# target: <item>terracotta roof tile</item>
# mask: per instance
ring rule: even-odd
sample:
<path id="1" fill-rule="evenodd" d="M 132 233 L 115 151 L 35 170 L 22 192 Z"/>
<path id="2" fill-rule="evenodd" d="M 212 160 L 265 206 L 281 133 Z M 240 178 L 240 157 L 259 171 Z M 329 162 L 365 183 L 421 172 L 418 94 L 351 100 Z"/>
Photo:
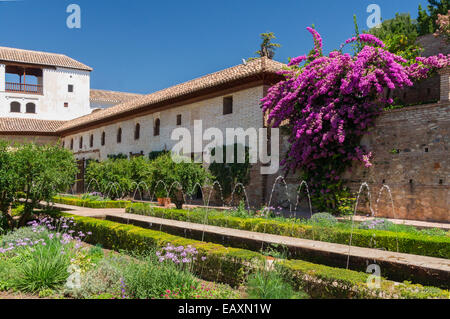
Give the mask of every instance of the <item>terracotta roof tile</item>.
<path id="1" fill-rule="evenodd" d="M 24 135 L 28 133 L 37 133 L 56 134 L 57 129 L 67 121 L 36 120 L 38 119 L 11 118 L 0 118 L 0 133 L 23 133 Z"/>
<path id="2" fill-rule="evenodd" d="M 88 66 L 65 55 L 61 54 L 50 53 L 37 51 L 26 50 L 13 48 L 4 47 L 0 47 L 0 61 L 16 62 L 19 63 L 36 64 L 46 66 L 64 67 L 65 68 L 76 69 L 88 71 L 94 70 Z"/>
<path id="3" fill-rule="evenodd" d="M 152 105 L 172 99 L 185 96 L 185 95 L 206 89 L 229 83 L 230 82 L 265 73 L 270 73 L 275 74 L 285 66 L 285 64 L 265 58 L 259 58 L 245 64 L 241 64 L 227 69 L 210 74 L 178 85 L 116 105 L 107 109 L 103 109 L 85 116 L 69 121 L 58 129 L 58 132 L 62 132 L 82 126 L 87 125 L 100 120 L 105 120 L 132 111 L 136 111 L 145 108 L 151 108 Z"/>
<path id="4" fill-rule="evenodd" d="M 96 102 L 119 103 L 125 102 L 133 99 L 138 97 L 142 97 L 144 95 L 140 94 L 130 93 L 103 90 L 91 89 L 90 92 L 90 100 Z"/>

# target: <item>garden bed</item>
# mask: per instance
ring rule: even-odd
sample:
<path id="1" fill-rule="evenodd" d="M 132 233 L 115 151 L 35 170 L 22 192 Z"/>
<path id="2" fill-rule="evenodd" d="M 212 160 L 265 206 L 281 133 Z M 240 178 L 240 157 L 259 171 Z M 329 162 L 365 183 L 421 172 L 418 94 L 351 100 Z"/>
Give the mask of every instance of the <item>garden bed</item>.
<path id="1" fill-rule="evenodd" d="M 352 245 L 359 247 L 376 248 L 403 253 L 449 259 L 450 257 L 450 237 L 448 231 L 446 236 L 433 236 L 423 232 L 416 233 L 358 229 L 351 230 L 337 226 L 325 226 L 321 224 L 308 224 L 298 220 L 291 221 L 278 219 L 243 217 L 236 217 L 226 213 L 217 211 L 164 209 L 144 204 L 136 203 L 127 206 L 126 211 L 131 214 L 143 215 L 189 222 L 265 233 L 320 241 L 341 244 L 348 244 L 352 233 Z"/>
<path id="2" fill-rule="evenodd" d="M 250 273 L 254 272 L 260 263 L 267 259 L 264 255 L 243 249 L 225 247 L 221 245 L 192 240 L 168 234 L 158 231 L 150 230 L 130 225 L 125 225 L 109 221 L 73 216 L 78 228 L 83 231 L 91 231 L 94 235 L 88 240 L 102 244 L 117 250 L 123 249 L 141 251 L 153 247 L 163 247 L 169 242 L 175 245 L 191 245 L 207 258 L 204 263 L 199 263 L 195 265 L 196 272 L 201 278 L 229 284 L 235 286 L 243 284 Z M 427 287 L 406 283 L 397 283 L 385 279 L 381 279 L 382 285 L 380 289 L 369 289 L 367 285 L 368 274 L 360 272 L 321 265 L 298 260 L 281 261 L 282 267 L 291 273 L 298 288 L 303 286 L 307 294 L 319 298 L 339 298 L 345 296 L 351 298 L 446 298 L 450 296 L 448 291 L 433 287 Z M 339 293 L 334 290 L 338 289 Z"/>

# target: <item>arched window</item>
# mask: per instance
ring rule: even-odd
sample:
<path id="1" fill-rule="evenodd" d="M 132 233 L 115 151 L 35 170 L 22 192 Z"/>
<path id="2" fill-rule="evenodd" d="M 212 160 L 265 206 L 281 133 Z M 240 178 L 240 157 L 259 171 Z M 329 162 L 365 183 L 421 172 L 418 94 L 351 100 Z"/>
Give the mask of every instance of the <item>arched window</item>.
<path id="1" fill-rule="evenodd" d="M 135 127 L 135 131 L 134 136 L 135 140 L 139 140 L 140 138 L 140 125 L 138 122 Z"/>
<path id="2" fill-rule="evenodd" d="M 33 103 L 27 103 L 26 106 L 26 113 L 35 114 L 36 112 L 36 105 Z"/>
<path id="3" fill-rule="evenodd" d="M 75 140 L 71 139 L 70 148 L 70 150 L 73 150 L 74 146 L 74 141 Z"/>
<path id="4" fill-rule="evenodd" d="M 83 147 L 83 137 L 80 137 L 79 144 L 79 149 L 82 149 Z"/>
<path id="5" fill-rule="evenodd" d="M 104 146 L 105 144 L 106 139 L 106 135 L 105 132 L 102 132 L 101 139 L 101 145 Z"/>
<path id="6" fill-rule="evenodd" d="M 90 148 L 93 148 L 94 144 L 94 136 L 92 133 L 90 136 Z"/>
<path id="7" fill-rule="evenodd" d="M 10 105 L 10 112 L 15 113 L 20 113 L 21 111 L 21 106 L 19 102 L 12 102 Z"/>
<path id="8" fill-rule="evenodd" d="M 117 143 L 121 143 L 122 141 L 122 130 L 120 127 L 117 132 Z"/>
<path id="9" fill-rule="evenodd" d="M 156 119 L 154 126 L 154 136 L 159 136 L 160 134 L 160 119 Z"/>

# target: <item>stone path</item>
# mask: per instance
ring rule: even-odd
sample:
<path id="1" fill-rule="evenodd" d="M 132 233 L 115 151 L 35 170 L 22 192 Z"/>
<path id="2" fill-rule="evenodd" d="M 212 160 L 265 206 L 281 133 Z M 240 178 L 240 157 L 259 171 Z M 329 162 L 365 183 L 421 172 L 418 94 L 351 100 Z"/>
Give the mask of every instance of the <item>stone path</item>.
<path id="1" fill-rule="evenodd" d="M 438 258 L 385 251 L 376 249 L 357 247 L 339 244 L 268 234 L 227 228 L 158 218 L 125 213 L 123 209 L 94 209 L 55 204 L 55 206 L 72 214 L 80 216 L 99 218 L 104 218 L 107 216 L 115 217 L 130 221 L 135 221 L 147 223 L 153 225 L 158 225 L 178 228 L 182 230 L 187 229 L 194 231 L 203 232 L 226 237 L 232 237 L 244 240 L 284 245 L 293 248 L 298 248 L 304 250 L 315 251 L 319 253 L 331 255 L 342 255 L 346 256 L 350 253 L 350 258 L 373 260 L 381 263 L 385 262 L 416 269 L 424 270 L 429 273 L 440 274 L 444 274 L 444 277 L 450 278 L 450 259 Z"/>

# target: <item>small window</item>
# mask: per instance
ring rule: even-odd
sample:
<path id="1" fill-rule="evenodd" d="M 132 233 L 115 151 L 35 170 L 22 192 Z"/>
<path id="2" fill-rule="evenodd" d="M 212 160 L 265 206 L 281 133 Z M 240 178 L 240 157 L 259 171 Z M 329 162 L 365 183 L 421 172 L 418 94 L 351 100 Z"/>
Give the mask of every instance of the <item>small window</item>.
<path id="1" fill-rule="evenodd" d="M 73 93 L 74 91 L 74 86 L 72 85 L 68 85 L 68 91 L 69 93 Z"/>
<path id="2" fill-rule="evenodd" d="M 104 146 L 105 144 L 106 139 L 106 135 L 105 132 L 103 132 L 101 138 L 101 145 Z"/>
<path id="3" fill-rule="evenodd" d="M 92 133 L 90 136 L 90 148 L 93 148 L 94 144 L 94 136 Z"/>
<path id="4" fill-rule="evenodd" d="M 160 119 L 156 119 L 155 121 L 154 128 L 154 136 L 159 136 L 160 134 Z"/>
<path id="5" fill-rule="evenodd" d="M 181 115 L 177 115 L 177 126 L 183 125 L 182 124 L 182 115 L 180 114 Z"/>
<path id="6" fill-rule="evenodd" d="M 62 141 L 62 148 L 65 148 L 65 141 Z"/>
<path id="7" fill-rule="evenodd" d="M 138 122 L 135 127 L 135 129 L 134 136 L 135 140 L 139 140 L 140 138 L 140 125 Z"/>
<path id="8" fill-rule="evenodd" d="M 83 147 L 83 137 L 80 137 L 79 144 L 79 149 L 82 149 Z"/>
<path id="9" fill-rule="evenodd" d="M 233 97 L 225 97 L 223 100 L 223 115 L 233 114 Z"/>
<path id="10" fill-rule="evenodd" d="M 75 140 L 71 139 L 70 148 L 70 150 L 73 150 L 74 146 L 74 141 Z"/>
<path id="11" fill-rule="evenodd" d="M 10 112 L 15 113 L 20 113 L 21 111 L 21 106 L 19 102 L 12 102 L 10 105 Z"/>
<path id="12" fill-rule="evenodd" d="M 36 112 L 36 105 L 33 103 L 27 103 L 26 106 L 26 113 L 28 113 L 35 114 Z"/>
<path id="13" fill-rule="evenodd" d="M 122 141 L 122 130 L 120 127 L 117 132 L 117 143 L 121 143 Z"/>
<path id="14" fill-rule="evenodd" d="M 67 102 L 65 102 L 64 105 L 65 108 L 68 108 L 69 107 L 69 103 Z"/>

